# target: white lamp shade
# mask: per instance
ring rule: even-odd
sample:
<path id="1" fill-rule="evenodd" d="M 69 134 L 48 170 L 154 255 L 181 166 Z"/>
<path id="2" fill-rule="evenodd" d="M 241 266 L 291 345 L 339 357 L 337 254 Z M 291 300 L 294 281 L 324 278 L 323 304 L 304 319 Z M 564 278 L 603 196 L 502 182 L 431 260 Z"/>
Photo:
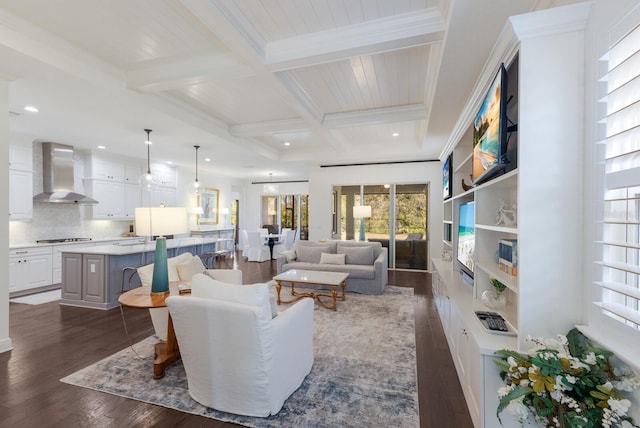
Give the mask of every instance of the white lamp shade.
<path id="1" fill-rule="evenodd" d="M 197 206 L 193 208 L 193 214 L 199 215 L 203 215 L 204 213 L 204 211 L 203 207 L 199 206 Z"/>
<path id="2" fill-rule="evenodd" d="M 186 233 L 188 229 L 187 224 L 187 210 L 183 207 L 144 207 L 135 209 L 135 215 L 136 233 L 140 236 L 161 236 Z"/>
<path id="3" fill-rule="evenodd" d="M 224 207 L 220 209 L 220 213 L 223 215 L 228 215 L 230 212 L 229 208 Z"/>
<path id="4" fill-rule="evenodd" d="M 353 209 L 353 217 L 356 218 L 370 218 L 371 216 L 371 206 L 354 206 Z"/>

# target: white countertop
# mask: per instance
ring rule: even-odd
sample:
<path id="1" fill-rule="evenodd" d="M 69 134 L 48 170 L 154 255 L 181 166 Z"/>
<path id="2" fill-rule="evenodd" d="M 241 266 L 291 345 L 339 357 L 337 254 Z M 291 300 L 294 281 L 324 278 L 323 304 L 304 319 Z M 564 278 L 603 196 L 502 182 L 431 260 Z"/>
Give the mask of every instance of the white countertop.
<path id="1" fill-rule="evenodd" d="M 69 245 L 88 244 L 92 243 L 98 245 L 101 243 L 107 243 L 117 241 L 129 241 L 133 242 L 140 241 L 144 240 L 144 237 L 112 237 L 114 238 L 95 239 L 79 241 L 62 242 L 44 243 L 39 243 L 31 242 L 29 243 L 11 244 L 8 249 L 34 248 L 38 248 L 50 246 Z"/>
<path id="2" fill-rule="evenodd" d="M 105 245 L 82 248 L 75 248 L 69 251 L 84 254 L 113 255 L 124 255 L 155 251 L 155 241 L 151 241 L 147 243 L 135 244 Z M 167 239 L 167 249 L 176 248 L 184 246 L 199 245 L 214 243 L 226 240 L 217 238 L 185 238 L 181 239 Z"/>

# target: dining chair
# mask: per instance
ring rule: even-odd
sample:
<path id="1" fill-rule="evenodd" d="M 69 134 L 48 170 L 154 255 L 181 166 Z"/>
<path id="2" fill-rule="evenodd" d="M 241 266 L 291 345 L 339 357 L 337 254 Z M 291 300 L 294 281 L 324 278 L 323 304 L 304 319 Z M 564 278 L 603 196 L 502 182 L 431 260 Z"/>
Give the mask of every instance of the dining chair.
<path id="1" fill-rule="evenodd" d="M 261 262 L 265 261 L 270 260 L 270 249 L 265 243 L 264 239 L 261 235 L 259 231 L 246 231 L 247 235 L 247 244 L 248 242 L 247 255 L 248 261 L 254 261 Z"/>
<path id="2" fill-rule="evenodd" d="M 282 232 L 283 237 L 280 241 L 279 245 L 274 246 L 273 251 L 273 259 L 277 259 L 278 256 L 284 251 L 293 249 L 295 241 L 297 230 L 291 229 L 283 229 Z"/>

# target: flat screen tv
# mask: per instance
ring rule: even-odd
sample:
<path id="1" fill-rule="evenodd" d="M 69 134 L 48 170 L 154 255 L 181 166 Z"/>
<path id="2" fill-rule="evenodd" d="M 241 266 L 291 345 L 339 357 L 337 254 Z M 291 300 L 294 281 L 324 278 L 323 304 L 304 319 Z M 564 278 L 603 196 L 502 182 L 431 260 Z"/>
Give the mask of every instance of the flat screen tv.
<path id="1" fill-rule="evenodd" d="M 475 206 L 474 202 L 467 202 L 469 203 L 460 204 L 459 209 L 457 259 L 461 266 L 462 273 L 467 275 L 468 277 L 473 278 L 474 264 L 473 258 L 474 256 L 475 232 Z"/>
<path id="2" fill-rule="evenodd" d="M 503 63 L 499 69 L 486 94 L 473 122 L 473 152 L 471 177 L 474 184 L 479 184 L 494 177 L 499 173 L 504 170 L 504 166 L 507 162 L 508 122 L 506 112 L 507 96 L 507 73 Z"/>
<path id="3" fill-rule="evenodd" d="M 450 154 L 445 161 L 443 167 L 443 199 L 445 200 L 451 198 L 452 196 L 451 178 L 452 172 L 452 155 Z"/>

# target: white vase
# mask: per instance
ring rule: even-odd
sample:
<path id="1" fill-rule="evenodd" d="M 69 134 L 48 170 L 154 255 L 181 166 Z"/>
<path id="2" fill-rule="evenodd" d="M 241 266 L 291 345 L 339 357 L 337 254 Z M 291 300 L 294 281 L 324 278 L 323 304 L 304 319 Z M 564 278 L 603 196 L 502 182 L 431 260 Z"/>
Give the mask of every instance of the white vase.
<path id="1" fill-rule="evenodd" d="M 506 299 L 503 293 L 499 293 L 494 290 L 487 290 L 482 293 L 481 298 L 485 306 L 491 309 L 499 310 L 504 308 L 506 304 Z"/>

